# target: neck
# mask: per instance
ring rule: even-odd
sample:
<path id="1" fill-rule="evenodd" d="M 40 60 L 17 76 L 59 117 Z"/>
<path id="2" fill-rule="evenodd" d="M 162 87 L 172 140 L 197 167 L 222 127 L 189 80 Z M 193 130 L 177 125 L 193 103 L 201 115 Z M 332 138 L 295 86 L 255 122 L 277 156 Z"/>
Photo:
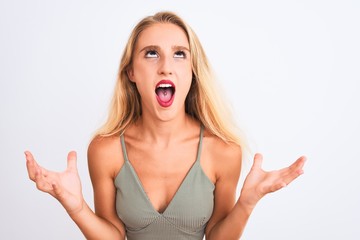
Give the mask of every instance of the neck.
<path id="1" fill-rule="evenodd" d="M 166 147 L 172 143 L 177 142 L 182 139 L 188 135 L 189 131 L 193 132 L 192 129 L 200 125 L 193 119 L 184 113 L 182 116 L 179 116 L 172 120 L 166 121 L 155 120 L 151 118 L 147 118 L 147 116 L 143 116 L 136 124 L 137 132 L 139 133 L 139 137 L 144 141 L 149 141 L 155 144 L 160 145 Z"/>

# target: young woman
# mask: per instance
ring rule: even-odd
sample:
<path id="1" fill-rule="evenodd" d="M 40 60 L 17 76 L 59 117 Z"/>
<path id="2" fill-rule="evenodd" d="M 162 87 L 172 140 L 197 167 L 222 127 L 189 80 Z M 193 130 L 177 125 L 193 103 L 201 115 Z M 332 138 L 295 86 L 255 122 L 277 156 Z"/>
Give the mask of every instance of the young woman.
<path id="1" fill-rule="evenodd" d="M 170 12 L 160 12 L 139 22 L 132 32 L 122 57 L 117 81 L 108 120 L 89 145 L 88 154 L 88 164 L 94 190 L 95 214 L 89 207 L 83 198 L 76 165 L 76 152 L 70 152 L 68 156 L 68 166 L 65 172 L 60 173 L 49 171 L 38 165 L 30 152 L 25 151 L 29 176 L 36 184 L 38 189 L 54 196 L 63 206 L 87 239 L 127 239 L 132 240 L 143 239 L 203 239 L 204 235 L 209 239 L 240 239 L 250 214 L 259 200 L 268 193 L 276 191 L 285 186 L 302 174 L 305 157 L 301 157 L 289 167 L 276 171 L 266 172 L 261 169 L 262 157 L 259 153 L 255 155 L 253 165 L 244 183 L 239 199 L 236 202 L 236 189 L 240 174 L 242 158 L 242 145 L 224 104 L 218 96 L 211 71 L 206 56 L 196 35 L 182 19 Z"/>

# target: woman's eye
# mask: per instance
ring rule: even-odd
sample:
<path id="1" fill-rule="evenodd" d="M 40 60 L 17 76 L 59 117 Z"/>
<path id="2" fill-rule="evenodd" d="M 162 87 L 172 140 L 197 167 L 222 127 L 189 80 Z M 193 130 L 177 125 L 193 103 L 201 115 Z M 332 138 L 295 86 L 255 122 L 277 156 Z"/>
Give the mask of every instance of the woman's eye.
<path id="1" fill-rule="evenodd" d="M 157 52 L 153 50 L 150 50 L 146 52 L 145 57 L 148 58 L 154 58 L 158 57 L 158 56 Z"/>
<path id="2" fill-rule="evenodd" d="M 177 51 L 176 53 L 175 51 L 174 58 L 186 58 L 186 55 L 184 51 Z"/>

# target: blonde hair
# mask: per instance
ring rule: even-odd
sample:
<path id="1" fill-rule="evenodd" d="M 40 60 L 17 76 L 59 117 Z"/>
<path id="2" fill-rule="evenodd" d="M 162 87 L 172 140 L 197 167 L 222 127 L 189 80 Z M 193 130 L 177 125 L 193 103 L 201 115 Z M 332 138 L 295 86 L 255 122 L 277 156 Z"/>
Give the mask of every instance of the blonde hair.
<path id="1" fill-rule="evenodd" d="M 158 23 L 169 23 L 174 24 L 182 28 L 187 36 L 189 42 L 193 75 L 191 87 L 185 101 L 185 107 L 186 113 L 199 121 L 213 134 L 217 136 L 226 142 L 231 142 L 240 146 L 244 144 L 240 139 L 238 130 L 235 125 L 228 106 L 223 101 L 220 97 L 219 89 L 215 82 L 215 78 L 205 53 L 198 38 L 192 29 L 178 16 L 171 12 L 159 12 L 152 16 L 149 16 L 141 20 L 134 28 L 130 36 L 122 56 L 119 71 L 107 121 L 97 132 L 96 136 L 111 136 L 123 133 L 129 125 L 138 120 L 142 113 L 142 108 L 140 100 L 140 96 L 135 84 L 128 78 L 127 71 L 130 67 L 132 63 L 133 51 L 140 33 L 148 27 Z"/>

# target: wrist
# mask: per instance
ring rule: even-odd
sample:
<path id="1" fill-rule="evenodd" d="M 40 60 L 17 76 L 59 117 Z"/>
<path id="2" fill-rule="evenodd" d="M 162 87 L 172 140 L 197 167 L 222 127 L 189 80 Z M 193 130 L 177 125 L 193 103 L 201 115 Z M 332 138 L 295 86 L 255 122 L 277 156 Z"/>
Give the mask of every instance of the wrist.
<path id="1" fill-rule="evenodd" d="M 251 213 L 252 211 L 256 206 L 258 201 L 254 201 L 254 199 L 251 199 L 245 195 L 241 194 L 238 200 L 237 204 L 246 210 L 246 211 Z"/>
<path id="2" fill-rule="evenodd" d="M 80 214 L 78 213 L 82 212 L 85 207 L 85 203 L 83 199 L 80 204 L 77 208 L 69 210 L 66 210 L 68 214 L 71 217 L 75 217 L 73 216 Z"/>

